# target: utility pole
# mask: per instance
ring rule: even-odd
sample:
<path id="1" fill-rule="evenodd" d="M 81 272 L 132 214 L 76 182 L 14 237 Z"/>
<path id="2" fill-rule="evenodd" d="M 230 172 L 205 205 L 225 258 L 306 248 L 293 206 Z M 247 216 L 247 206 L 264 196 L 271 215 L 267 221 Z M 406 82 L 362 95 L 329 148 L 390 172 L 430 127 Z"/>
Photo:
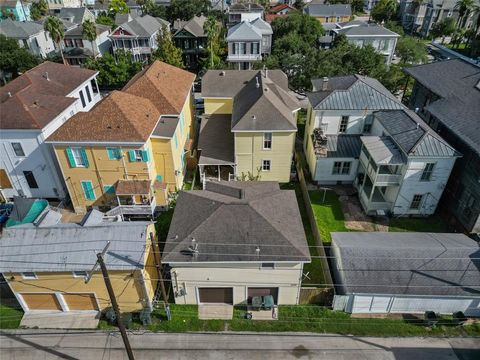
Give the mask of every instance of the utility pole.
<path id="1" fill-rule="evenodd" d="M 162 297 L 164 302 L 165 309 L 168 320 L 171 320 L 171 315 L 169 306 L 168 302 L 168 298 L 166 292 L 163 275 L 162 270 L 162 266 L 160 253 L 159 248 L 155 242 L 154 236 L 152 232 L 150 232 L 150 238 L 154 257 L 155 265 L 157 269 L 158 277 L 160 284 L 160 288 L 162 293 Z"/>
<path id="2" fill-rule="evenodd" d="M 105 284 L 109 295 L 112 306 L 117 318 L 117 325 L 121 334 L 129 360 L 135 360 L 132 349 L 129 342 L 125 327 L 122 320 L 121 315 L 117 301 L 115 295 L 103 257 L 107 251 L 110 245 L 110 241 L 108 241 L 102 252 L 96 254 L 97 256 L 97 261 L 91 271 L 85 279 L 85 283 L 88 283 L 97 267 L 100 266 Z"/>

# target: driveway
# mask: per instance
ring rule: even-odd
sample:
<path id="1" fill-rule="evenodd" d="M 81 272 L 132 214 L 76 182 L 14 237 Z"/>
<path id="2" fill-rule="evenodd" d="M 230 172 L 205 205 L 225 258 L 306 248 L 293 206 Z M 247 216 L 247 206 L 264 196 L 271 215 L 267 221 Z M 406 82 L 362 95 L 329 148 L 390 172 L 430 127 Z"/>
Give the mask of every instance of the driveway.
<path id="1" fill-rule="evenodd" d="M 20 323 L 20 327 L 46 329 L 97 329 L 101 313 L 92 311 L 84 312 L 66 312 L 50 313 L 35 312 L 25 313 Z"/>
<path id="2" fill-rule="evenodd" d="M 225 304 L 200 304 L 198 307 L 198 315 L 199 319 L 204 320 L 218 319 L 225 320 L 231 320 L 233 317 L 233 305 Z"/>

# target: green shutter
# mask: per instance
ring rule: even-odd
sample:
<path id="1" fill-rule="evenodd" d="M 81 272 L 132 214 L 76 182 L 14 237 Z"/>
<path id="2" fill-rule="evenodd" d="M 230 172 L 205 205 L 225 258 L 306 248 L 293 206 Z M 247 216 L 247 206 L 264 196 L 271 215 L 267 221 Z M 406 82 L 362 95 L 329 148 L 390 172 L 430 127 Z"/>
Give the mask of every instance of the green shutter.
<path id="1" fill-rule="evenodd" d="M 80 153 L 81 151 L 81 155 L 84 163 L 85 168 L 88 168 L 89 166 L 88 158 L 86 152 L 84 148 L 81 148 Z"/>
<path id="2" fill-rule="evenodd" d="M 112 185 L 106 185 L 102 188 L 104 189 L 104 193 L 107 194 L 115 194 L 115 187 Z"/>
<path id="3" fill-rule="evenodd" d="M 116 148 L 107 148 L 107 152 L 109 160 L 117 160 L 121 158 L 121 154 L 120 149 Z"/>
<path id="4" fill-rule="evenodd" d="M 162 181 L 163 183 L 163 177 L 161 175 L 157 175 L 156 178 L 157 181 L 161 183 Z"/>
<path id="5" fill-rule="evenodd" d="M 143 150 L 142 153 L 142 158 L 143 162 L 148 162 L 149 160 L 149 155 L 148 150 Z"/>
<path id="6" fill-rule="evenodd" d="M 75 160 L 73 156 L 72 149 L 70 148 L 66 148 L 66 152 L 69 163 L 72 168 L 75 168 L 76 166 Z"/>
<path id="7" fill-rule="evenodd" d="M 129 161 L 131 162 L 135 162 L 135 152 L 134 150 L 130 150 L 128 151 L 129 157 Z"/>
<path id="8" fill-rule="evenodd" d="M 118 148 L 117 147 L 114 151 L 115 158 L 118 160 L 122 158 L 121 150 Z"/>
<path id="9" fill-rule="evenodd" d="M 81 181 L 81 183 L 84 193 L 85 199 L 90 200 L 94 200 L 96 199 L 92 183 L 91 181 Z"/>

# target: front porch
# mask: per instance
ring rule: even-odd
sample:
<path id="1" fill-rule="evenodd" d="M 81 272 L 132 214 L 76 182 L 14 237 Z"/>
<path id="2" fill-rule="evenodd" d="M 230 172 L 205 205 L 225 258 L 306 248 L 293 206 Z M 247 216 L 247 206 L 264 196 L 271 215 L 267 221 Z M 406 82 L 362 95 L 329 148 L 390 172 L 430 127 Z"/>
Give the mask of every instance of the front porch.
<path id="1" fill-rule="evenodd" d="M 156 201 L 150 180 L 119 180 L 115 186 L 115 194 L 118 205 L 107 212 L 107 216 L 113 216 L 120 215 L 123 221 L 125 217 L 146 217 L 153 218 L 156 206 Z"/>

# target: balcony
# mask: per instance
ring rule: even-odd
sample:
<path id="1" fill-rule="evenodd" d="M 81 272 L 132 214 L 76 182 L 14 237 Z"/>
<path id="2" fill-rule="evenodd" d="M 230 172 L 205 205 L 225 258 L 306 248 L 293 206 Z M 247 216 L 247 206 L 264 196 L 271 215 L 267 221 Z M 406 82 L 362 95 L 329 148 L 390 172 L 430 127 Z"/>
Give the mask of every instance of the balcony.
<path id="1" fill-rule="evenodd" d="M 380 210 L 388 211 L 391 210 L 393 203 L 385 200 L 383 196 L 377 188 L 374 188 L 374 192 L 372 196 L 371 200 L 369 200 L 369 194 L 372 188 L 366 188 L 359 190 L 359 195 L 360 201 L 364 209 L 367 214 Z"/>
<path id="2" fill-rule="evenodd" d="M 233 62 L 244 61 L 260 61 L 262 58 L 261 54 L 229 54 L 227 58 L 227 61 Z"/>
<path id="3" fill-rule="evenodd" d="M 152 52 L 152 51 L 151 47 L 147 47 L 149 46 L 145 47 L 135 47 L 131 49 L 132 53 L 135 54 L 151 54 Z"/>
<path id="4" fill-rule="evenodd" d="M 401 174 L 378 174 L 375 180 L 375 185 L 383 186 L 394 185 L 399 185 L 401 180 L 402 176 Z"/>

